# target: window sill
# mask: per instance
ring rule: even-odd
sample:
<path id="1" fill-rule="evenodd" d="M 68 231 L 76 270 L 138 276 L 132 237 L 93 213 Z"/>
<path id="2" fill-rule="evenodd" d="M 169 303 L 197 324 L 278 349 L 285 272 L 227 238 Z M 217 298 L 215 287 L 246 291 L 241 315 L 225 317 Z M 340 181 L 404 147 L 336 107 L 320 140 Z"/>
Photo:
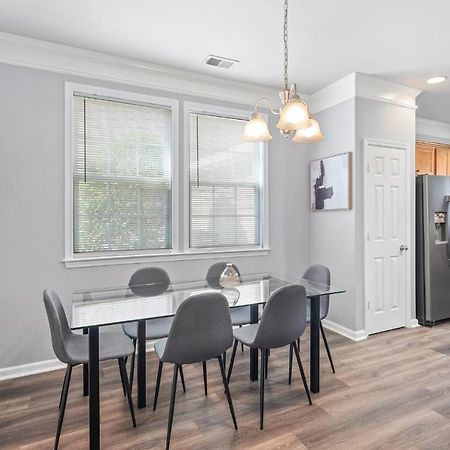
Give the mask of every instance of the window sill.
<path id="1" fill-rule="evenodd" d="M 106 256 L 84 257 L 74 257 L 63 259 L 66 268 L 76 268 L 102 266 L 130 264 L 144 263 L 163 262 L 190 260 L 196 260 L 211 259 L 223 257 L 237 257 L 260 256 L 269 255 L 270 248 L 256 249 L 217 250 L 203 251 L 192 251 L 184 253 L 169 253 L 146 255 L 122 255 Z"/>

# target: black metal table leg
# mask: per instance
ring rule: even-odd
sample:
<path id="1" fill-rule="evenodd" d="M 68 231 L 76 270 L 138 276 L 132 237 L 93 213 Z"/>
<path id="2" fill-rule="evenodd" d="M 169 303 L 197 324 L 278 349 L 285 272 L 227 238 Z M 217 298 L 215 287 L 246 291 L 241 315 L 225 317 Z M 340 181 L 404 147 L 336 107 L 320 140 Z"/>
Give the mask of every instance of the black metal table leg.
<path id="1" fill-rule="evenodd" d="M 138 323 L 138 340 L 137 344 L 138 354 L 137 368 L 138 400 L 138 408 L 146 408 L 146 321 L 141 319 Z"/>
<path id="2" fill-rule="evenodd" d="M 89 404 L 90 450 L 100 450 L 100 406 L 99 383 L 99 328 L 96 326 L 89 328 Z"/>
<path id="3" fill-rule="evenodd" d="M 88 368 L 88 364 L 83 364 L 83 394 L 84 396 L 88 396 L 89 392 L 89 381 Z M 83 328 L 83 334 L 88 334 L 88 328 Z"/>
<path id="4" fill-rule="evenodd" d="M 315 393 L 320 392 L 320 344 L 319 340 L 320 336 L 320 296 L 310 297 L 311 311 L 310 338 L 310 390 Z"/>
<path id="5" fill-rule="evenodd" d="M 253 382 L 258 380 L 258 349 L 250 349 L 250 378 Z M 255 304 L 250 306 L 250 324 L 258 323 L 258 306 L 259 305 Z"/>

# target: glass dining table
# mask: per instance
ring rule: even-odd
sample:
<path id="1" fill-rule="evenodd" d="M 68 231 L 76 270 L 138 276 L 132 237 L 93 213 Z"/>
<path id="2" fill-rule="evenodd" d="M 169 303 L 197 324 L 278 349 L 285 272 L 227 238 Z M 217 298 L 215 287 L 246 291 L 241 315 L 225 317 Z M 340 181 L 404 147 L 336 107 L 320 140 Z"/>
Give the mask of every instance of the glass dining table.
<path id="1" fill-rule="evenodd" d="M 83 367 L 84 394 L 89 396 L 90 449 L 100 449 L 99 338 L 99 327 L 132 322 L 138 323 L 137 355 L 137 396 L 139 409 L 146 407 L 146 320 L 150 319 L 174 316 L 180 304 L 191 295 L 210 291 L 221 292 L 227 298 L 230 308 L 248 306 L 250 310 L 249 319 L 250 323 L 258 323 L 260 308 L 277 288 L 293 283 L 286 277 L 276 277 L 269 274 L 242 275 L 240 284 L 232 288 L 222 288 L 210 285 L 205 281 L 186 281 L 163 286 L 153 283 L 131 288 L 127 286 L 108 288 L 78 290 L 73 293 L 71 328 L 89 335 L 89 364 Z M 310 389 L 314 394 L 320 391 L 320 296 L 343 293 L 343 289 L 310 281 L 305 279 L 295 281 L 304 286 L 311 305 L 310 354 Z M 258 378 L 258 351 L 251 349 L 249 353 L 250 364 L 249 377 L 255 382 Z"/>

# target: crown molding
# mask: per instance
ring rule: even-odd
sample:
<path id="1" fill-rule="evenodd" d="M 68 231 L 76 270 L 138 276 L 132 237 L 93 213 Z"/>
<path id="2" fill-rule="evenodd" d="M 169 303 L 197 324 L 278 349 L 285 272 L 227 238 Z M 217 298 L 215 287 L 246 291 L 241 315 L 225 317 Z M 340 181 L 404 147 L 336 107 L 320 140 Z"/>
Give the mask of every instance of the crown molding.
<path id="1" fill-rule="evenodd" d="M 308 100 L 311 111 L 314 114 L 334 106 L 355 97 L 355 85 L 356 73 L 353 73 L 317 91 L 309 96 Z"/>
<path id="2" fill-rule="evenodd" d="M 415 110 L 417 108 L 416 101 L 417 96 L 422 92 L 421 90 L 400 84 L 385 80 L 370 76 L 360 73 L 356 73 L 356 83 L 355 88 L 357 97 L 360 97 L 380 101 Z"/>
<path id="3" fill-rule="evenodd" d="M 316 113 L 329 108 L 352 98 L 358 97 L 378 101 L 384 102 L 403 107 L 412 109 L 416 109 L 416 98 L 422 91 L 417 89 L 377 78 L 360 73 L 355 72 L 312 94 L 309 99 L 311 112 Z"/>
<path id="4" fill-rule="evenodd" d="M 438 138 L 443 138 L 450 141 L 450 123 L 443 122 L 417 117 L 416 120 L 416 135 L 421 135 Z"/>
<path id="5" fill-rule="evenodd" d="M 160 66 L 137 60 L 129 59 L 96 52 L 6 33 L 0 32 L 0 63 L 15 65 L 84 77 L 109 81 L 118 83 L 191 95 L 211 98 L 243 104 L 252 104 L 260 97 L 274 97 L 274 89 L 270 87 L 235 81 L 227 79 Z"/>

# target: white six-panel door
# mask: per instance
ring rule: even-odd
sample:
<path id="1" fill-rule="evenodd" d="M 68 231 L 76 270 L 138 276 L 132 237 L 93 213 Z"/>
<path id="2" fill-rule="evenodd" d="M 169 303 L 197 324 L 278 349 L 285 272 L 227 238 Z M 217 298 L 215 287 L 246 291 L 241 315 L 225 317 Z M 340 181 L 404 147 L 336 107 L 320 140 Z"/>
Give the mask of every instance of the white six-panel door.
<path id="1" fill-rule="evenodd" d="M 405 326 L 406 322 L 407 266 L 408 256 L 407 228 L 408 224 L 407 209 L 407 148 L 378 142 L 367 141 L 365 147 L 365 161 L 366 165 L 365 184 L 365 285 L 366 307 L 366 332 L 370 334 Z"/>

